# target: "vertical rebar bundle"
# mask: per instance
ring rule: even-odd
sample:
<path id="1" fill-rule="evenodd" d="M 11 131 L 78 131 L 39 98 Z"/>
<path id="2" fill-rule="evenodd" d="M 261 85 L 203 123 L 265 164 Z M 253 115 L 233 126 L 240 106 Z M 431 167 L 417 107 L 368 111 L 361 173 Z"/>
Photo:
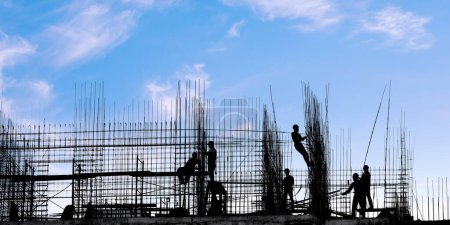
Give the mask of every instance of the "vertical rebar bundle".
<path id="1" fill-rule="evenodd" d="M 264 199 L 263 203 L 265 208 L 264 212 L 265 211 L 270 214 L 276 214 L 281 213 L 285 210 L 282 208 L 286 206 L 283 205 L 283 187 L 282 183 L 283 179 L 283 173 L 282 154 L 280 142 L 279 137 L 279 132 L 274 121 L 271 121 L 266 107 L 264 107 L 263 116 L 263 135 L 262 139 L 263 147 L 263 171 L 264 193 L 263 195 Z"/>
<path id="2" fill-rule="evenodd" d="M 328 218 L 330 215 L 330 210 L 328 192 L 328 146 L 329 141 L 328 137 L 327 104 L 327 99 L 326 98 L 324 108 L 320 105 L 316 97 L 308 85 L 304 85 L 303 88 L 304 93 L 305 129 L 307 136 L 307 146 L 308 146 L 310 159 L 312 163 L 309 169 L 309 188 L 311 200 L 310 211 L 311 209 L 311 214 L 316 216 L 319 218 Z M 325 110 L 325 115 L 323 115 L 323 110 Z"/>

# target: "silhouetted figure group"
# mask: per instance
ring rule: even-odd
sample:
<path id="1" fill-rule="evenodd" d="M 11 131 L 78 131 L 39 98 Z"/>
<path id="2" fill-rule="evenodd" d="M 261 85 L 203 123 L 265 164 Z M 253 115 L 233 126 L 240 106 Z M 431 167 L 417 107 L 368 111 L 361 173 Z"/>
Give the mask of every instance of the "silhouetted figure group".
<path id="1" fill-rule="evenodd" d="M 366 204 L 366 198 L 368 199 L 369 209 L 373 209 L 373 202 L 370 193 L 371 179 L 371 175 L 369 171 L 369 166 L 364 165 L 363 170 L 364 171 L 360 179 L 358 172 L 353 174 L 353 182 L 346 191 L 341 194 L 346 195 L 354 188 L 354 195 L 352 205 L 352 212 L 351 216 L 355 218 L 355 213 L 358 205 L 360 205 L 360 209 L 361 217 L 365 218 Z M 312 166 L 313 164 L 310 160 L 309 155 L 302 143 L 306 138 L 302 136 L 299 132 L 299 127 L 296 123 L 293 126 L 293 131 L 291 134 L 295 149 L 302 155 L 308 167 Z M 292 194 L 293 190 L 294 179 L 289 173 L 289 169 L 285 169 L 286 176 L 283 181 L 284 193 L 284 203 L 286 206 L 287 200 L 287 196 L 291 197 L 291 208 L 293 208 L 293 198 Z"/>
<path id="2" fill-rule="evenodd" d="M 302 143 L 306 138 L 307 137 L 302 137 L 300 133 L 299 132 L 299 126 L 296 124 L 293 125 L 293 130 L 294 130 L 291 134 L 295 149 L 302 155 L 308 167 L 310 167 L 312 164 L 309 159 L 309 155 Z"/>
<path id="3" fill-rule="evenodd" d="M 193 152 L 195 153 L 192 153 L 192 157 L 185 163 L 184 167 L 177 168 L 177 172 L 179 180 L 181 184 L 186 184 L 189 182 L 191 175 L 195 172 L 196 166 L 201 161 L 199 161 L 197 152 Z M 208 174 L 210 178 L 211 181 L 214 181 L 214 175 L 216 167 L 217 153 L 213 141 L 209 141 L 208 143 L 209 151 L 204 153 L 204 155 L 208 156 L 208 164 L 207 162 L 208 170 Z"/>
<path id="4" fill-rule="evenodd" d="M 211 193 L 211 206 L 208 211 L 208 215 L 220 215 L 224 213 L 226 209 L 226 192 L 221 182 L 214 181 L 217 157 L 217 152 L 213 141 L 208 142 L 209 151 L 203 150 L 201 153 L 201 161 L 205 160 L 204 156 L 207 156 L 207 161 L 208 175 L 210 179 L 208 183 L 206 194 L 206 200 L 208 197 L 208 193 Z M 357 207 L 359 204 L 361 217 L 365 219 L 366 205 L 366 198 L 368 199 L 369 209 L 373 209 L 373 203 L 370 195 L 371 177 L 369 170 L 369 166 L 364 165 L 363 170 L 364 171 L 360 179 L 358 172 L 352 175 L 353 181 L 345 192 L 340 193 L 344 196 L 354 190 L 351 212 L 351 217 L 355 217 Z M 184 166 L 177 169 L 177 174 L 180 184 L 186 185 L 195 171 L 197 166 L 200 162 L 197 152 L 193 152 L 192 157 L 188 159 Z M 290 173 L 290 171 L 287 167 L 284 171 L 285 175 L 283 182 L 283 210 L 286 210 L 288 198 L 290 198 L 289 209 L 294 211 L 294 198 L 293 194 L 294 178 Z M 291 134 L 295 148 L 303 157 L 308 167 L 313 165 L 309 158 L 309 155 L 302 143 L 306 138 L 299 133 L 299 126 L 295 123 Z M 84 218 L 96 218 L 97 214 L 97 210 L 93 206 L 90 201 L 86 206 L 86 210 Z M 74 205 L 67 205 L 60 219 L 72 219 L 75 211 Z M 10 221 L 19 221 L 17 205 L 11 201 L 10 214 Z M 189 215 L 189 211 L 183 208 L 179 208 L 171 211 L 171 215 Z"/>
<path id="5" fill-rule="evenodd" d="M 358 204 L 359 204 L 360 208 L 360 214 L 362 218 L 365 218 L 366 204 L 366 198 L 368 199 L 369 205 L 369 209 L 373 209 L 373 203 L 370 194 L 370 182 L 371 176 L 369 170 L 368 172 L 369 168 L 366 164 L 364 167 L 364 171 L 362 176 L 360 180 L 359 175 L 358 173 L 354 173 L 353 176 L 353 181 L 349 187 L 346 191 L 341 194 L 345 195 L 351 192 L 352 189 L 354 189 L 354 194 L 352 204 L 352 210 L 351 217 L 355 217 Z"/>

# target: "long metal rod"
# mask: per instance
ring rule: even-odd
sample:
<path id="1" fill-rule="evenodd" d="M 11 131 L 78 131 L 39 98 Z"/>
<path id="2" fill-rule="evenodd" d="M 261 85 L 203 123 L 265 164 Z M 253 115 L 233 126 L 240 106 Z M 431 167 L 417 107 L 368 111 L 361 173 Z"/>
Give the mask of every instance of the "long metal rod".
<path id="1" fill-rule="evenodd" d="M 378 117 L 381 107 L 384 96 L 385 90 L 386 90 L 386 86 L 385 85 L 382 95 L 377 112 L 376 116 L 371 133 L 368 145 L 366 152 L 364 161 L 363 165 L 367 164 L 366 163 L 367 157 L 370 147 L 370 146 L 372 139 L 373 135 L 376 125 Z"/>

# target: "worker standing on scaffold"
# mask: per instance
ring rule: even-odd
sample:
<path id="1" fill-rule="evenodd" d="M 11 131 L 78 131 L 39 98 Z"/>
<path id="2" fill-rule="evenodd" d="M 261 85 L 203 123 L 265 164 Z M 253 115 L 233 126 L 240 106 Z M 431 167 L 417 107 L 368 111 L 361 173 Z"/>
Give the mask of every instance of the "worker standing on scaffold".
<path id="1" fill-rule="evenodd" d="M 361 182 L 365 196 L 364 198 L 364 202 L 365 201 L 366 196 L 369 204 L 369 209 L 373 209 L 373 203 L 370 192 L 371 180 L 371 175 L 369 171 L 369 167 L 368 165 L 364 165 L 363 170 L 364 171 L 362 175 L 361 176 Z"/>
<path id="2" fill-rule="evenodd" d="M 214 181 L 214 175 L 216 167 L 217 152 L 215 148 L 214 143 L 213 141 L 209 141 L 208 144 L 209 150 L 206 154 L 208 155 L 208 170 L 209 176 L 211 181 Z"/>
<path id="3" fill-rule="evenodd" d="M 19 214 L 18 207 L 16 203 L 11 201 L 10 203 L 9 220 L 12 221 L 19 221 Z"/>
<path id="4" fill-rule="evenodd" d="M 284 190 L 283 197 L 283 210 L 286 208 L 287 200 L 288 195 L 290 198 L 290 210 L 294 210 L 293 188 L 294 182 L 294 177 L 290 175 L 290 171 L 287 167 L 284 171 L 286 175 L 286 176 L 283 180 L 283 186 Z"/>
<path id="5" fill-rule="evenodd" d="M 308 167 L 310 167 L 312 163 L 311 163 L 309 159 L 309 155 L 302 143 L 302 141 L 306 139 L 306 137 L 302 137 L 300 133 L 299 132 L 299 126 L 296 124 L 293 125 L 293 130 L 294 130 L 291 134 L 295 149 L 302 155 Z"/>
<path id="6" fill-rule="evenodd" d="M 354 218 L 358 203 L 360 206 L 360 214 L 362 218 L 365 218 L 366 203 L 365 198 L 365 194 L 360 178 L 359 180 L 359 175 L 358 173 L 354 173 L 352 179 L 353 177 L 353 181 L 349 187 L 345 192 L 341 193 L 343 195 L 349 194 L 353 188 L 354 190 L 354 194 L 353 198 L 351 211 L 352 211 L 351 217 Z"/>

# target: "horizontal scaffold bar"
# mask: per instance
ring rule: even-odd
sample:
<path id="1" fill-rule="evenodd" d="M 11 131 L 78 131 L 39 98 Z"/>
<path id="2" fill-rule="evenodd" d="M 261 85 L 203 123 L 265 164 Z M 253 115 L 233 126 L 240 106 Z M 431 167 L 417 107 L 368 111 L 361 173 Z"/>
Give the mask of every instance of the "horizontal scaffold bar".
<path id="1" fill-rule="evenodd" d="M 35 181 L 42 181 L 63 180 L 74 180 L 94 178 L 98 177 L 117 176 L 121 176 L 144 177 L 150 177 L 173 176 L 178 176 L 179 173 L 175 172 L 162 172 L 140 171 L 124 171 L 122 172 L 110 172 L 88 173 L 75 174 L 61 175 L 39 175 L 35 176 L 31 175 L 0 175 L 0 179 L 6 179 L 10 180 L 14 182 Z M 190 175 L 199 176 L 205 176 L 209 174 L 206 172 L 194 172 Z M 187 175 L 185 174 L 181 174 L 179 175 Z"/>

